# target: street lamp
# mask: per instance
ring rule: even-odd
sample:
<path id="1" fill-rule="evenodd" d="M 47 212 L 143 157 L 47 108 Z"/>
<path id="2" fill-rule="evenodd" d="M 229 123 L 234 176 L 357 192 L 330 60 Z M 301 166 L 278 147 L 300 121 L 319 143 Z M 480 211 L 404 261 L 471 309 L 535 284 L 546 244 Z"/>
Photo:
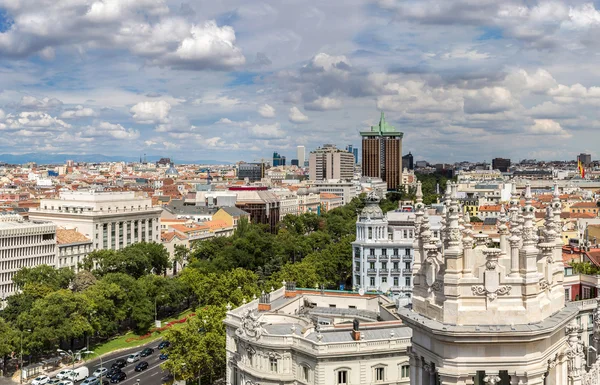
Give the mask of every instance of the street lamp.
<path id="1" fill-rule="evenodd" d="M 20 339 L 20 367 L 21 371 L 20 378 L 20 384 L 24 383 L 23 382 L 23 334 L 25 331 L 30 332 L 31 332 L 31 329 L 27 329 L 25 330 L 21 330 Z"/>
<path id="2" fill-rule="evenodd" d="M 104 368 L 103 367 L 102 359 L 101 355 L 93 351 L 87 350 L 80 353 L 87 354 L 94 354 L 98 356 L 100 360 L 100 369 Z M 100 379 L 100 385 L 102 382 L 102 372 L 101 370 Z"/>
<path id="3" fill-rule="evenodd" d="M 71 350 L 70 349 L 67 351 L 61 349 L 57 349 L 57 352 L 65 354 L 71 357 L 72 363 L 72 371 L 74 371 L 75 361 L 75 353 Z M 81 353 L 81 350 L 80 352 L 77 353 Z M 74 379 L 73 382 L 75 382 Z"/>

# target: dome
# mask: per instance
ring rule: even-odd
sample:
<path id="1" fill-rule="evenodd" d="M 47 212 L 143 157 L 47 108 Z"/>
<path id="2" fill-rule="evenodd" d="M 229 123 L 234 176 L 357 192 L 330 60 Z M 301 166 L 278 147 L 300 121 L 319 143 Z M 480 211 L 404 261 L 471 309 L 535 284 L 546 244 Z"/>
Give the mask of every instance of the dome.
<path id="1" fill-rule="evenodd" d="M 308 190 L 305 188 L 300 188 L 299 190 L 298 188 L 297 195 L 308 195 Z"/>
<path id="2" fill-rule="evenodd" d="M 383 219 L 384 215 L 379 205 L 380 199 L 378 195 L 374 192 L 370 192 L 366 199 L 366 206 L 362 211 L 360 217 L 362 219 Z"/>
<path id="3" fill-rule="evenodd" d="M 311 194 L 318 194 L 320 193 L 318 188 L 314 187 L 312 187 L 308 189 L 308 193 Z"/>
<path id="4" fill-rule="evenodd" d="M 178 172 L 173 165 L 172 163 L 169 168 L 166 170 L 165 175 L 178 176 L 179 174 Z"/>

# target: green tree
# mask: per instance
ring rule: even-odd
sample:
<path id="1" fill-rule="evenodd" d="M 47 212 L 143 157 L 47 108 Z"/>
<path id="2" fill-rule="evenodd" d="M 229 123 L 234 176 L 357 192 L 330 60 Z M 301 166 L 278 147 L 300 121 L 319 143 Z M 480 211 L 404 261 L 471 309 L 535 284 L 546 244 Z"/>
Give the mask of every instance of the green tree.
<path id="1" fill-rule="evenodd" d="M 3 359 L 4 363 L 3 367 L 6 367 L 6 358 L 13 352 L 17 350 L 16 342 L 18 338 L 18 331 L 11 326 L 7 321 L 0 317 L 0 355 Z"/>
<path id="2" fill-rule="evenodd" d="M 37 298 L 43 297 L 49 293 L 61 289 L 65 289 L 69 287 L 75 276 L 74 272 L 68 268 L 55 269 L 54 267 L 47 265 L 40 265 L 32 268 L 25 267 L 16 272 L 12 280 L 16 287 L 24 292 L 32 295 Z"/>
<path id="3" fill-rule="evenodd" d="M 173 374 L 178 379 L 193 380 L 201 376 L 205 383 L 212 383 L 212 380 L 220 376 L 224 373 L 226 361 L 225 348 L 225 327 L 223 321 L 225 317 L 225 310 L 223 306 L 206 306 L 197 310 L 196 316 L 187 321 L 183 327 L 175 329 L 171 329 L 166 332 L 165 337 L 171 344 L 167 350 L 169 357 L 161 366 Z"/>
<path id="4" fill-rule="evenodd" d="M 95 276 L 89 271 L 85 270 L 80 270 L 75 276 L 72 287 L 74 291 L 79 292 L 83 291 L 95 284 L 97 280 Z"/>
<path id="5" fill-rule="evenodd" d="M 153 242 L 138 242 L 140 243 L 135 243 L 121 250 L 124 255 L 129 256 L 132 251 L 138 251 L 146 257 L 150 267 L 147 271 L 159 275 L 165 274 L 167 270 L 171 265 L 168 252 L 162 244 Z"/>
<path id="6" fill-rule="evenodd" d="M 174 249 L 173 266 L 173 274 L 176 275 L 177 273 L 177 267 L 181 265 L 182 269 L 184 264 L 188 259 L 190 251 L 185 245 L 175 245 Z"/>

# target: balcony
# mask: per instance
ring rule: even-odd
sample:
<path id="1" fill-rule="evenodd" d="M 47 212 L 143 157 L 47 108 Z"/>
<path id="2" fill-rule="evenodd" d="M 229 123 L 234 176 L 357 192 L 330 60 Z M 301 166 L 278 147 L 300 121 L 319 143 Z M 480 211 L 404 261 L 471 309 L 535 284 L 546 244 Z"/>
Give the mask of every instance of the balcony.
<path id="1" fill-rule="evenodd" d="M 391 273 L 394 274 L 399 274 L 401 273 L 401 269 L 391 269 Z"/>
<path id="2" fill-rule="evenodd" d="M 410 276 L 412 275 L 412 271 L 409 269 L 404 269 L 402 275 L 405 276 Z"/>
<path id="3" fill-rule="evenodd" d="M 377 256 L 373 255 L 368 255 L 367 258 L 368 261 L 373 261 L 373 262 L 377 261 Z"/>
<path id="4" fill-rule="evenodd" d="M 412 262 L 413 258 L 413 257 L 409 255 L 405 255 L 402 260 L 405 262 Z"/>
<path id="5" fill-rule="evenodd" d="M 381 268 L 380 270 L 379 268 L 379 273 L 382 274 L 388 274 L 388 271 L 390 271 L 386 268 Z"/>
<path id="6" fill-rule="evenodd" d="M 394 254 L 396 255 L 391 255 L 391 259 L 394 260 L 400 260 L 401 258 L 402 257 L 398 254 Z"/>
<path id="7" fill-rule="evenodd" d="M 377 270 L 375 269 L 368 269 L 367 272 L 368 275 L 375 275 L 377 274 Z"/>

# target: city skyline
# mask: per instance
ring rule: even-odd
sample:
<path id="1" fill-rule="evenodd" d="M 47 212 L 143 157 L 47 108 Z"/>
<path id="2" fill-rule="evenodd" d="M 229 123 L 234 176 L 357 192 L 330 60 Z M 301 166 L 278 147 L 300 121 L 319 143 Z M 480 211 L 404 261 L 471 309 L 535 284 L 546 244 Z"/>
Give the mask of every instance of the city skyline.
<path id="1" fill-rule="evenodd" d="M 579 0 L 556 2 L 435 1 L 353 0 L 340 5 L 314 1 L 210 2 L 196 4 L 162 0 L 147 2 L 56 1 L 39 8 L 33 1 L 0 1 L 0 131 L 3 137 L 0 153 L 59 153 L 101 154 L 110 156 L 171 155 L 183 160 L 252 161 L 276 151 L 292 160 L 297 144 L 312 149 L 329 142 L 341 147 L 359 142 L 359 133 L 377 122 L 380 111 L 385 111 L 390 123 L 405 134 L 403 151 L 433 162 L 451 162 L 469 159 L 511 158 L 566 159 L 582 151 L 598 158 L 591 144 L 598 138 L 595 107 L 598 103 L 598 70 L 594 35 L 600 25 L 599 6 Z"/>

